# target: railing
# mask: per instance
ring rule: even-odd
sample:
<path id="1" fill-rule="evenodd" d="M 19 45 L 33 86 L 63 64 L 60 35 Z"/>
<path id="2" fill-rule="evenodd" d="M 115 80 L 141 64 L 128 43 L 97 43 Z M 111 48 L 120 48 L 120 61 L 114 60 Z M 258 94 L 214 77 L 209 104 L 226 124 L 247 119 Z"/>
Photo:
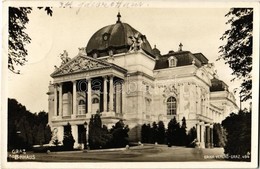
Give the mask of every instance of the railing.
<path id="1" fill-rule="evenodd" d="M 62 116 L 62 119 L 70 119 L 71 117 L 71 115 L 66 115 L 68 116 Z"/>
<path id="2" fill-rule="evenodd" d="M 166 115 L 166 118 L 169 119 L 173 119 L 175 117 L 177 121 L 178 119 L 177 115 Z"/>
<path id="3" fill-rule="evenodd" d="M 102 115 L 102 117 L 115 117 L 116 116 L 115 112 L 103 112 Z"/>
<path id="4" fill-rule="evenodd" d="M 86 116 L 86 114 L 78 114 L 77 113 L 76 118 L 85 118 Z"/>

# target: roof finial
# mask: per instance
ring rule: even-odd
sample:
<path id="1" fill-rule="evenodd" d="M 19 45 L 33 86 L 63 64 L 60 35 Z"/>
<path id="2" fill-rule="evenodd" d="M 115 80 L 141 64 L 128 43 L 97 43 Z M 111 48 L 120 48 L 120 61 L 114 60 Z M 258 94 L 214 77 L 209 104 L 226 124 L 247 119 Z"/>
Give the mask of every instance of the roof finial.
<path id="1" fill-rule="evenodd" d="M 121 15 L 119 11 L 117 15 L 118 18 L 117 23 L 121 23 L 120 19 L 121 17 Z"/>
<path id="2" fill-rule="evenodd" d="M 179 45 L 179 51 L 182 51 L 182 48 L 183 46 L 181 42 Z"/>

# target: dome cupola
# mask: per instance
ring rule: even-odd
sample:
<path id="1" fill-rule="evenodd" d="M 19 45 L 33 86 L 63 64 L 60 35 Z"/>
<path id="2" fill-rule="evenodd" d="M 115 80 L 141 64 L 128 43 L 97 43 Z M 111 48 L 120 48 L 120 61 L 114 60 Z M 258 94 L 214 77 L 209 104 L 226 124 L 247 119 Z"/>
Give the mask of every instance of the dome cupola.
<path id="1" fill-rule="evenodd" d="M 150 45 L 145 35 L 142 34 L 138 31 L 129 25 L 129 24 L 121 22 L 121 15 L 119 12 L 117 16 L 119 18 L 118 19 L 116 23 L 111 25 L 106 26 L 100 29 L 95 33 L 93 34 L 88 43 L 86 48 L 86 52 L 89 56 L 94 57 L 100 57 L 109 55 L 114 54 L 125 53 L 131 50 L 133 46 L 137 43 L 139 43 L 139 48 L 141 49 L 149 55 L 153 57 L 153 53 Z M 134 47 L 138 47 L 137 45 Z"/>

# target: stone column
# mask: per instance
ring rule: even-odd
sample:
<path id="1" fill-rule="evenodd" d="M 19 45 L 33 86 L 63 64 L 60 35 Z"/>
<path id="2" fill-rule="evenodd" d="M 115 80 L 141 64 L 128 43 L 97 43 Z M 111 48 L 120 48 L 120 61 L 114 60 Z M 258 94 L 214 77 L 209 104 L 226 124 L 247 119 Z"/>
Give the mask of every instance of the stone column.
<path id="1" fill-rule="evenodd" d="M 54 116 L 57 116 L 58 115 L 57 108 L 57 84 L 54 84 Z"/>
<path id="2" fill-rule="evenodd" d="M 91 83 L 91 79 L 89 79 L 91 78 L 87 79 L 88 85 L 88 102 L 87 106 L 88 104 L 87 108 L 88 106 L 88 111 L 87 111 L 90 116 L 92 109 L 92 92 Z"/>
<path id="3" fill-rule="evenodd" d="M 110 97 L 109 102 L 109 110 L 110 112 L 114 111 L 114 99 L 113 101 L 114 92 L 113 79 L 113 75 L 111 75 L 110 78 L 110 88 L 109 99 Z"/>
<path id="4" fill-rule="evenodd" d="M 76 125 L 71 125 L 72 135 L 75 141 L 74 144 L 74 148 L 78 148 L 79 144 L 78 146 L 78 126 Z"/>
<path id="5" fill-rule="evenodd" d="M 217 113 L 214 109 L 213 116 L 213 122 L 216 123 L 217 123 L 217 117 L 216 113 Z"/>
<path id="6" fill-rule="evenodd" d="M 104 80 L 103 83 L 103 98 L 104 96 L 103 103 L 103 108 L 104 106 L 103 111 L 106 112 L 107 112 L 107 76 L 104 76 L 103 79 Z"/>
<path id="7" fill-rule="evenodd" d="M 121 108 L 122 112 L 120 113 L 124 114 L 126 109 L 126 82 L 124 81 L 122 85 L 122 110 Z"/>
<path id="8" fill-rule="evenodd" d="M 76 87 L 77 81 L 73 81 L 72 84 L 73 82 L 73 103 L 72 101 L 73 105 L 73 109 L 72 114 L 75 118 L 77 114 L 77 94 Z"/>
<path id="9" fill-rule="evenodd" d="M 211 143 L 210 136 L 210 127 L 208 123 L 205 127 L 206 131 L 206 146 L 204 147 L 209 148 L 210 148 L 210 143 L 211 145 L 210 141 Z"/>
<path id="10" fill-rule="evenodd" d="M 123 84 L 119 83 L 117 84 L 116 85 L 116 112 L 117 114 L 121 114 L 122 112 L 121 113 L 122 101 L 122 94 L 121 96 L 122 92 L 122 85 Z"/>
<path id="11" fill-rule="evenodd" d="M 62 112 L 63 114 L 63 104 L 62 91 L 62 85 L 64 84 L 60 83 L 59 86 L 60 86 L 59 89 L 59 116 L 63 117 L 61 116 L 63 116 Z"/>
<path id="12" fill-rule="evenodd" d="M 205 126 L 204 122 L 202 122 L 201 127 L 201 144 L 200 142 L 201 148 L 205 148 Z"/>
<path id="13" fill-rule="evenodd" d="M 201 137 L 200 132 L 201 129 L 199 128 L 201 128 L 199 122 L 196 126 L 197 132 L 197 140 L 200 144 L 201 139 L 199 138 Z"/>
<path id="14" fill-rule="evenodd" d="M 210 127 L 210 147 L 213 148 L 214 147 L 213 136 L 213 124 L 211 124 Z"/>

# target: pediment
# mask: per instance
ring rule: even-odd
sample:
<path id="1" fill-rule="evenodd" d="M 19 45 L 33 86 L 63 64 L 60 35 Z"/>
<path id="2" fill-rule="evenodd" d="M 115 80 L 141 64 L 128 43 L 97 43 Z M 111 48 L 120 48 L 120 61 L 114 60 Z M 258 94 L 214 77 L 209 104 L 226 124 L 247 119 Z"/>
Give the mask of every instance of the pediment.
<path id="1" fill-rule="evenodd" d="M 65 75 L 67 74 L 80 72 L 84 71 L 93 70 L 97 69 L 110 67 L 110 64 L 103 61 L 98 60 L 87 56 L 76 56 L 76 57 L 72 59 L 72 60 L 58 68 L 51 74 L 52 77 L 56 76 Z"/>

